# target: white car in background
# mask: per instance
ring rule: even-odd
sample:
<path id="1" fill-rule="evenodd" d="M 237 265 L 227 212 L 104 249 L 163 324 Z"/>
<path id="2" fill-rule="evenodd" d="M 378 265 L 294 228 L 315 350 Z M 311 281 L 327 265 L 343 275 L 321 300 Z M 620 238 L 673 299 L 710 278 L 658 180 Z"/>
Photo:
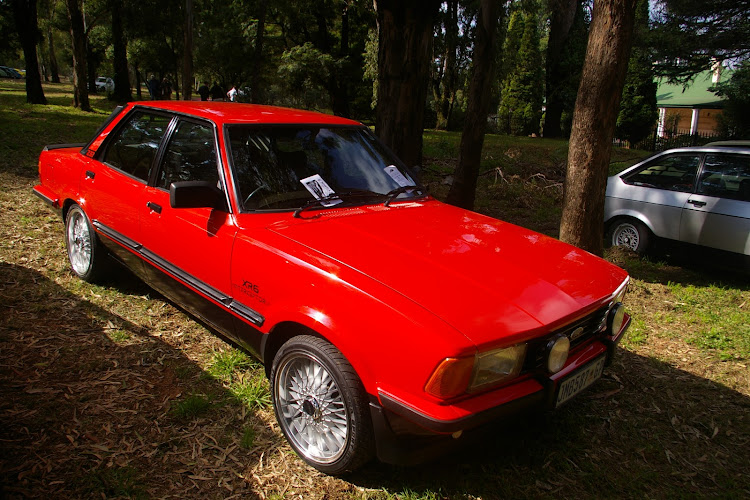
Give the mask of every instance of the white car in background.
<path id="1" fill-rule="evenodd" d="M 104 77 L 99 76 L 95 82 L 97 92 L 111 93 L 114 92 L 114 82 L 112 78 Z"/>
<path id="2" fill-rule="evenodd" d="M 608 179 L 605 203 L 606 244 L 614 246 L 624 246 L 639 253 L 645 252 L 654 241 L 655 237 L 731 253 L 740 257 L 750 269 L 750 147 L 736 146 L 710 146 L 673 149 L 658 153 Z"/>

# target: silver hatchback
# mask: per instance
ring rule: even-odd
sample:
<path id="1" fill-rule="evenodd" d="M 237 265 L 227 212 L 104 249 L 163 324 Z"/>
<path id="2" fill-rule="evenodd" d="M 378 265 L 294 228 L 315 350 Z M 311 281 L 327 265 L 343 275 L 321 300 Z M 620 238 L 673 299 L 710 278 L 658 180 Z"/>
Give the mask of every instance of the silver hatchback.
<path id="1" fill-rule="evenodd" d="M 606 244 L 625 246 L 639 253 L 645 252 L 655 237 L 712 248 L 750 257 L 750 147 L 723 147 L 705 146 L 669 150 L 656 154 L 608 179 L 605 204 Z"/>

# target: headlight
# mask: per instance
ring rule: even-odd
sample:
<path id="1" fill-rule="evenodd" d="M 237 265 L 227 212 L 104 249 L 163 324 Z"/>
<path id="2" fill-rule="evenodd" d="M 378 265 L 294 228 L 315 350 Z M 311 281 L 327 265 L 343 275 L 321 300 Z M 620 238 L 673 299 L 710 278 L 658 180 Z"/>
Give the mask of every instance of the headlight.
<path id="1" fill-rule="evenodd" d="M 474 391 L 491 384 L 495 384 L 514 377 L 520 373 L 523 363 L 526 351 L 526 344 L 520 344 L 512 347 L 485 352 L 477 355 L 472 380 L 468 391 Z"/>
<path id="2" fill-rule="evenodd" d="M 457 358 L 445 358 L 437 367 L 425 385 L 425 392 L 442 399 L 451 399 L 467 392 L 473 392 L 488 386 L 496 384 L 512 378 L 518 375 L 522 368 L 526 351 L 526 344 L 520 344 L 515 346 L 480 353 L 473 357 Z"/>
<path id="3" fill-rule="evenodd" d="M 564 335 L 559 335 L 553 338 L 548 342 L 546 350 L 547 352 L 547 370 L 552 374 L 559 372 L 564 366 L 568 357 L 570 346 L 570 341 L 568 337 Z"/>
<path id="4" fill-rule="evenodd" d="M 607 322 L 608 324 L 608 335 L 614 336 L 618 334 L 622 328 L 625 320 L 625 308 L 623 304 L 618 302 L 609 310 Z"/>

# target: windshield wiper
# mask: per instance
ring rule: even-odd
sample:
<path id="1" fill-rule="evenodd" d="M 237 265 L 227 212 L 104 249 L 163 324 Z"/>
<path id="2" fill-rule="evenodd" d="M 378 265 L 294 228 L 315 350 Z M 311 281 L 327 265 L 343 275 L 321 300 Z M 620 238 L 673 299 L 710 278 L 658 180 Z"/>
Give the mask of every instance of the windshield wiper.
<path id="1" fill-rule="evenodd" d="M 344 202 L 350 199 L 376 197 L 382 197 L 384 195 L 370 191 L 360 190 L 362 191 L 351 191 L 331 194 L 322 198 L 310 200 L 298 209 L 296 209 L 293 215 L 296 218 L 300 218 L 300 214 L 309 208 L 316 206 L 332 207 L 339 203 L 326 204 L 329 202 Z"/>
<path id="2" fill-rule="evenodd" d="M 414 191 L 424 194 L 424 190 L 415 185 L 411 185 L 407 186 L 401 186 L 392 190 L 384 195 L 387 199 L 384 204 L 384 206 L 388 207 L 392 201 L 393 201 L 400 195 L 407 192 Z"/>

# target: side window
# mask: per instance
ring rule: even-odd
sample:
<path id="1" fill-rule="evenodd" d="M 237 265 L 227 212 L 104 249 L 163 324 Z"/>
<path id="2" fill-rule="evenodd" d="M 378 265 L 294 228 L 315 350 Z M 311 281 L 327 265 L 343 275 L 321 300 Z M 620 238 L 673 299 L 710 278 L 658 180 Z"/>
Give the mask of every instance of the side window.
<path id="1" fill-rule="evenodd" d="M 723 154 L 707 154 L 706 158 L 698 187 L 698 193 L 706 195 L 746 201 L 750 201 L 750 156 L 746 156 Z"/>
<path id="2" fill-rule="evenodd" d="M 145 181 L 148 179 L 151 166 L 161 141 L 171 120 L 168 116 L 152 114 L 145 112 L 136 112 L 119 131 L 118 135 L 110 143 L 106 150 L 103 161 L 124 172 Z"/>
<path id="3" fill-rule="evenodd" d="M 700 162 L 700 155 L 673 155 L 658 158 L 650 162 L 646 166 L 635 172 L 630 174 L 624 179 L 628 184 L 682 192 L 692 192 Z"/>
<path id="4" fill-rule="evenodd" d="M 167 190 L 172 182 L 181 181 L 210 181 L 220 187 L 213 128 L 206 124 L 184 121 L 180 121 L 168 143 L 156 185 Z"/>

